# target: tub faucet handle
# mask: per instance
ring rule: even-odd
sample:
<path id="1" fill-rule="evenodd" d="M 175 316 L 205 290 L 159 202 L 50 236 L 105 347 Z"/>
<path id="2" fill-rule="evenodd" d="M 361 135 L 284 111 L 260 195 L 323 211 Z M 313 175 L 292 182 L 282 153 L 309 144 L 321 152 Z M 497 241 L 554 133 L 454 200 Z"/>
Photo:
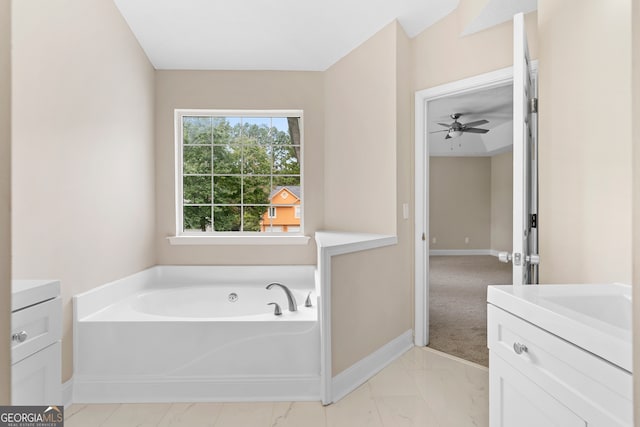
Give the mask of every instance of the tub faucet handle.
<path id="1" fill-rule="evenodd" d="M 305 307 L 312 307 L 311 297 L 311 293 L 313 292 L 309 292 L 306 299 L 305 303 Z"/>
<path id="2" fill-rule="evenodd" d="M 274 315 L 278 316 L 282 315 L 282 312 L 280 307 L 279 304 L 275 303 L 276 302 L 272 302 L 267 304 L 268 305 L 274 305 Z"/>

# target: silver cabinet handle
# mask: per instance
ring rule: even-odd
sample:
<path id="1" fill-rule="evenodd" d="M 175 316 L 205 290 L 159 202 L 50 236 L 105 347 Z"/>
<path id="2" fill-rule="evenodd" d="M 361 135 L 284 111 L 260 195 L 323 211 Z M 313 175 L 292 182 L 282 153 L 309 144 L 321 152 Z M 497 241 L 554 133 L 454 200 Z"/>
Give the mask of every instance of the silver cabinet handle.
<path id="1" fill-rule="evenodd" d="M 15 341 L 20 343 L 24 342 L 27 338 L 28 336 L 27 332 L 23 330 L 17 333 L 14 333 L 12 336 L 12 341 Z"/>
<path id="2" fill-rule="evenodd" d="M 523 353 L 527 353 L 528 351 L 528 349 L 526 345 L 519 343 L 515 342 L 513 345 L 513 350 L 514 348 L 515 353 L 519 355 Z"/>

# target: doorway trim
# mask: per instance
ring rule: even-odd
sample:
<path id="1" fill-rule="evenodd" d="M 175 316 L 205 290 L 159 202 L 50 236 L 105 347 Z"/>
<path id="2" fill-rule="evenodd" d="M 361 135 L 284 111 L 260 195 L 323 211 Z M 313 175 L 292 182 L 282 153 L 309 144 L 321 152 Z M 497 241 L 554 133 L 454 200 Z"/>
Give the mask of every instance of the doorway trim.
<path id="1" fill-rule="evenodd" d="M 429 117 L 428 102 L 439 98 L 507 85 L 513 81 L 513 66 L 453 82 L 415 92 L 415 158 L 414 163 L 415 177 L 414 190 L 415 210 L 414 214 L 415 244 L 414 274 L 415 280 L 415 307 L 414 342 L 416 346 L 426 346 L 429 342 L 429 243 L 430 239 L 429 228 L 429 199 L 428 195 L 429 185 L 429 137 L 426 127 Z"/>

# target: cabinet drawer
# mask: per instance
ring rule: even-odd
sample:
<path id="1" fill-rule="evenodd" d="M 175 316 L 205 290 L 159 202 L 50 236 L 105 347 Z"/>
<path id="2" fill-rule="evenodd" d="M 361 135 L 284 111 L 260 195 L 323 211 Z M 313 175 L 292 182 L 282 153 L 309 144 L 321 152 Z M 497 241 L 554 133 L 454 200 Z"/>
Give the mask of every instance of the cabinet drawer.
<path id="1" fill-rule="evenodd" d="M 61 339 L 61 297 L 57 298 L 16 311 L 12 313 L 11 334 L 12 364 L 18 362 L 28 356 L 48 346 Z M 20 334 L 24 339 L 21 343 L 17 338 Z"/>
<path id="2" fill-rule="evenodd" d="M 632 425 L 632 377 L 630 373 L 570 343 L 507 312 L 489 304 L 488 309 L 488 345 L 490 350 L 516 369 L 569 408 L 586 419 L 589 425 L 620 426 Z M 527 346 L 519 355 L 514 348 L 514 344 Z M 616 420 L 616 424 L 611 424 L 611 420 Z"/>

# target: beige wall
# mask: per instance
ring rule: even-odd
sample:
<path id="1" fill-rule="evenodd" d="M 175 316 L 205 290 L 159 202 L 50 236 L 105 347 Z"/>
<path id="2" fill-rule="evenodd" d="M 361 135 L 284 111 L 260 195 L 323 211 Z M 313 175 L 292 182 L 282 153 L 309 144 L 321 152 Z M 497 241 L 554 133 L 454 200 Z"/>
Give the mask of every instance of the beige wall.
<path id="1" fill-rule="evenodd" d="M 490 249 L 497 251 L 504 251 L 511 252 L 513 243 L 513 153 L 511 151 L 500 154 L 491 157 L 491 226 Z"/>
<path id="2" fill-rule="evenodd" d="M 491 244 L 491 157 L 429 157 L 429 219 L 430 249 L 435 250 L 460 249 L 489 249 Z M 465 244 L 465 237 L 469 237 L 469 243 Z M 436 237 L 436 244 L 432 242 Z"/>
<path id="3" fill-rule="evenodd" d="M 540 77 L 539 95 L 540 103 L 539 123 L 540 267 L 541 283 L 631 282 L 631 149 L 631 113 L 630 46 L 631 41 L 630 0 L 607 2 L 572 0 L 540 0 L 538 4 Z M 620 124 L 612 134 L 611 123 Z M 588 123 L 588 126 L 572 126 L 576 123 Z"/>
<path id="4" fill-rule="evenodd" d="M 513 65 L 513 27 L 511 21 L 465 37 L 459 35 L 475 16 L 484 2 L 477 0 L 460 0 L 459 7 L 443 19 L 421 33 L 412 40 L 414 61 L 414 89 L 419 90 L 477 75 Z M 529 41 L 531 57 L 537 59 L 537 33 L 536 12 L 526 14 L 525 20 Z"/>
<path id="5" fill-rule="evenodd" d="M 634 351 L 634 370 L 635 426 L 640 427 L 640 127 L 632 125 L 632 170 L 633 176 L 632 191 L 633 233 L 632 251 L 633 255 L 633 285 Z M 633 0 L 632 7 L 632 124 L 640 123 L 640 0 Z"/>
<path id="6" fill-rule="evenodd" d="M 159 264 L 316 264 L 315 244 L 313 240 L 306 246 L 171 246 L 165 237 L 175 235 L 175 166 L 174 108 L 245 109 L 304 109 L 304 210 L 305 234 L 310 235 L 322 227 L 324 188 L 324 164 L 323 160 L 324 118 L 323 86 L 322 73 L 315 72 L 241 71 L 156 71 L 156 203 L 157 225 L 156 245 Z"/>
<path id="7" fill-rule="evenodd" d="M 332 266 L 332 356 L 334 376 L 412 327 L 412 283 L 411 258 L 413 241 L 411 221 L 402 219 L 401 204 L 411 199 L 411 129 L 410 44 L 404 32 L 394 21 L 328 70 L 326 74 L 326 145 L 325 149 L 327 216 L 327 224 L 329 228 L 398 234 L 398 245 L 335 257 Z M 359 221 L 355 224 L 349 215 L 355 215 Z M 343 204 L 347 209 L 339 209 Z"/>
<path id="8" fill-rule="evenodd" d="M 512 151 L 489 157 L 430 157 L 429 217 L 430 223 L 430 249 L 435 250 L 488 249 L 500 251 L 510 251 L 512 246 Z M 465 244 L 465 237 L 469 237 L 469 244 Z M 435 245 L 432 238 L 436 238 Z"/>
<path id="9" fill-rule="evenodd" d="M 395 277 L 396 302 L 399 306 L 398 317 L 396 325 L 396 332 L 400 333 L 404 330 L 414 329 L 414 271 L 413 264 L 415 237 L 415 230 L 413 218 L 414 206 L 414 122 L 413 118 L 414 98 L 414 92 L 412 87 L 413 77 L 413 60 L 410 40 L 400 25 L 396 25 L 396 57 L 397 61 L 396 82 L 397 91 L 396 96 L 396 183 L 397 187 L 396 200 L 396 210 L 398 246 L 389 249 L 390 260 Z M 406 202 L 409 206 L 409 216 L 405 219 L 403 215 L 403 206 Z M 378 286 L 386 286 L 383 282 Z"/>
<path id="10" fill-rule="evenodd" d="M 154 70 L 112 0 L 22 0 L 13 3 L 13 203 L 13 272 L 16 279 L 44 278 L 61 279 L 63 302 L 63 381 L 72 375 L 72 295 L 146 268 L 155 263 L 154 232 L 154 167 L 153 158 Z"/>
<path id="11" fill-rule="evenodd" d="M 634 368 L 636 425 L 640 425 L 640 376 L 636 374 L 640 369 L 640 235 L 640 176 L 639 132 L 636 127 L 625 125 L 637 122 L 640 94 L 638 69 L 640 38 L 637 31 L 640 20 L 637 1 L 623 0 L 615 2 L 597 2 L 540 0 L 538 4 L 540 55 L 540 111 L 539 118 L 540 140 L 540 230 L 541 280 L 548 282 L 634 282 Z M 566 126 L 577 120 L 591 124 L 585 128 Z M 608 123 L 621 123 L 613 137 Z"/>
<path id="12" fill-rule="evenodd" d="M 412 243 L 408 237 L 401 237 L 399 245 L 333 257 L 331 278 L 332 284 L 331 306 L 332 314 L 332 366 L 333 376 L 338 374 L 408 330 L 413 329 L 411 277 L 407 274 L 411 267 L 410 262 L 403 255 L 410 256 L 405 249 Z"/>
<path id="13" fill-rule="evenodd" d="M 389 25 L 325 71 L 325 225 L 328 229 L 395 234 L 396 228 L 396 145 L 396 79 L 396 27 L 396 23 Z"/>
<path id="14" fill-rule="evenodd" d="M 10 0 L 0 0 L 0 326 L 0 398 L 0 405 L 10 405 L 11 377 L 10 333 L 11 313 L 11 211 L 11 157 L 10 153 L 11 145 L 11 6 Z"/>

